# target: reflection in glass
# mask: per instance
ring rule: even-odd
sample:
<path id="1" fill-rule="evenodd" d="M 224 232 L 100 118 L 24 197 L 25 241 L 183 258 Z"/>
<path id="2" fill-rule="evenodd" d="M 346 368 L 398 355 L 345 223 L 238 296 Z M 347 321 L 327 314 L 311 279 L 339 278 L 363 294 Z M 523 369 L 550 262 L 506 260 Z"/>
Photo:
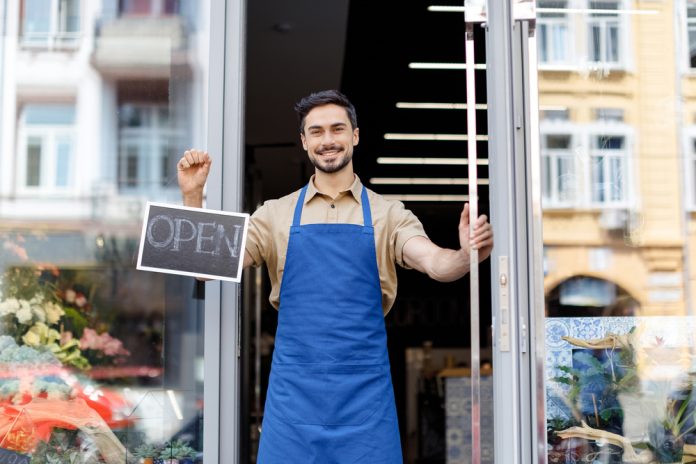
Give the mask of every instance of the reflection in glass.
<path id="1" fill-rule="evenodd" d="M 571 42 L 587 43 L 588 53 L 576 69 L 555 70 L 540 68 L 539 84 L 540 106 L 569 108 L 567 121 L 541 120 L 544 190 L 545 325 L 547 454 L 549 463 L 693 462 L 696 458 L 696 400 L 694 396 L 694 331 L 696 324 L 693 316 L 695 223 L 694 207 L 694 135 L 691 118 L 694 113 L 694 78 L 689 72 L 693 64 L 695 11 L 692 2 L 651 3 L 649 9 L 639 2 L 589 1 L 586 6 L 595 11 L 570 13 L 572 25 L 588 19 L 586 31 L 571 28 Z M 564 172 L 558 162 L 563 156 L 575 162 L 578 197 L 558 208 Z M 551 147 L 561 151 L 553 159 Z"/>
<path id="2" fill-rule="evenodd" d="M 22 21 L 22 41 L 25 46 L 36 46 L 52 48 L 62 46 L 75 46 L 76 42 L 79 37 L 80 29 L 79 0 L 22 0 L 22 7 L 23 16 Z"/>
<path id="3" fill-rule="evenodd" d="M 204 296 L 193 280 L 134 270 L 144 201 L 179 201 L 173 161 L 183 145 L 195 145 L 205 138 L 205 123 L 188 132 L 191 120 L 204 121 L 208 55 L 204 25 L 190 31 L 182 27 L 190 19 L 179 14 L 179 2 L 164 1 L 140 2 L 57 0 L 20 0 L 4 10 L 7 29 L 17 31 L 17 40 L 0 41 L 3 74 L 2 119 L 0 126 L 0 198 L 0 448 L 24 455 L 39 463 L 129 463 L 147 459 L 179 459 L 180 464 L 202 456 L 203 329 L 201 308 Z M 118 16 L 119 6 L 147 11 L 146 18 Z M 187 10 L 205 20 L 206 3 L 200 2 Z"/>
<path id="4" fill-rule="evenodd" d="M 696 68 L 696 5 L 689 3 L 687 7 L 687 28 L 688 36 L 689 60 L 689 64 L 690 68 Z"/>
<path id="5" fill-rule="evenodd" d="M 538 26 L 539 62 L 545 64 L 564 64 L 569 62 L 569 26 L 567 14 L 560 12 L 543 12 L 539 14 Z M 545 8 L 562 9 L 567 8 L 567 1 L 547 0 L 540 0 L 538 3 L 538 8 Z"/>

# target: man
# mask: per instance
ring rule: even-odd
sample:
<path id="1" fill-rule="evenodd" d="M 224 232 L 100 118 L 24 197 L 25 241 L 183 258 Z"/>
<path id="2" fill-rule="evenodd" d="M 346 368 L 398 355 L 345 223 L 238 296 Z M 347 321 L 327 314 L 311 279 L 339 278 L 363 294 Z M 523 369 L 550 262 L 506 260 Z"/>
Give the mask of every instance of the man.
<path id="1" fill-rule="evenodd" d="M 278 200 L 269 200 L 252 215 L 243 265 L 267 263 L 272 287 L 270 301 L 279 311 L 278 326 L 257 462 L 261 464 L 286 463 L 357 463 L 380 464 L 403 463 L 389 364 L 383 315 L 392 307 L 396 292 L 395 264 L 420 271 L 439 281 L 454 281 L 469 271 L 469 248 L 478 248 L 480 261 L 489 257 L 494 242 L 491 227 L 484 215 L 470 229 L 468 205 L 463 208 L 459 225 L 460 250 L 440 249 L 428 239 L 419 220 L 399 202 L 388 201 L 364 187 L 353 171 L 352 156 L 360 137 L 354 107 L 343 94 L 332 90 L 312 94 L 296 104 L 302 144 L 316 170 L 307 186 Z M 206 152 L 187 150 L 178 164 L 178 177 L 185 205 L 199 207 L 212 160 Z"/>

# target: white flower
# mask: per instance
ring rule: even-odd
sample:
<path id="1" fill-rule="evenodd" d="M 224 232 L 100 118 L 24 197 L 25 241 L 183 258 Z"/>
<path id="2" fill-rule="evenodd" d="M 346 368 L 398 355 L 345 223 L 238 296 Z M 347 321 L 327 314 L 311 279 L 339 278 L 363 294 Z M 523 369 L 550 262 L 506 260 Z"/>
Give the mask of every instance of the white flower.
<path id="1" fill-rule="evenodd" d="M 22 305 L 20 309 L 15 313 L 15 315 L 19 323 L 27 325 L 32 322 L 33 316 L 31 308 L 28 304 L 26 305 Z"/>
<path id="2" fill-rule="evenodd" d="M 33 313 L 36 317 L 37 320 L 41 322 L 46 322 L 46 313 L 43 307 L 37 305 L 33 305 L 35 306 L 32 306 Z"/>
<path id="3" fill-rule="evenodd" d="M 35 347 L 40 345 L 41 339 L 40 335 L 37 332 L 29 330 L 22 338 L 23 342 L 27 345 L 30 346 Z"/>
<path id="4" fill-rule="evenodd" d="M 18 310 L 20 306 L 19 301 L 15 298 L 10 298 L 1 302 L 0 303 L 0 316 L 6 316 L 4 315 L 14 314 Z"/>
<path id="5" fill-rule="evenodd" d="M 57 304 L 52 302 L 48 302 L 44 307 L 46 317 L 46 321 L 50 324 L 56 324 L 65 313 L 62 307 Z"/>
<path id="6" fill-rule="evenodd" d="M 3 301 L 0 301 L 0 317 L 2 317 L 11 314 L 11 309 L 9 304 L 7 300 Z"/>
<path id="7" fill-rule="evenodd" d="M 65 291 L 65 301 L 69 303 L 71 303 L 75 302 L 76 294 L 75 290 L 69 289 Z"/>

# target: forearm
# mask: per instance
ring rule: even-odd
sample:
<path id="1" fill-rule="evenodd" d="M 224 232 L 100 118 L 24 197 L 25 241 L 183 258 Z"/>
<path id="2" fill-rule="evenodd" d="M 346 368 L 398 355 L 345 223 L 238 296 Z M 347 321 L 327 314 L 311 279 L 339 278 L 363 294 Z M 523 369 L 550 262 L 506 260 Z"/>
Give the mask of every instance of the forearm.
<path id="1" fill-rule="evenodd" d="M 197 192 L 188 192 L 182 194 L 183 200 L 183 204 L 184 206 L 201 208 L 203 204 L 203 191 Z"/>
<path id="2" fill-rule="evenodd" d="M 462 249 L 457 250 L 438 248 L 432 254 L 426 266 L 425 272 L 433 279 L 442 282 L 451 282 L 459 279 L 468 273 L 470 269 L 470 256 Z"/>

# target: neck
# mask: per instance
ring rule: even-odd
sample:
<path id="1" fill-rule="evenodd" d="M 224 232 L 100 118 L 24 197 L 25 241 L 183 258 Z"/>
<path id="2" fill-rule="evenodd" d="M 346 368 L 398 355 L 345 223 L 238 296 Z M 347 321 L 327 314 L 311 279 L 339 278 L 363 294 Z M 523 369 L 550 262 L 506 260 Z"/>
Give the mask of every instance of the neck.
<path id="1" fill-rule="evenodd" d="M 351 163 L 343 169 L 337 172 L 331 173 L 326 173 L 315 168 L 315 175 L 314 182 L 317 189 L 321 192 L 334 198 L 336 198 L 340 192 L 349 189 L 355 180 L 354 174 Z"/>

